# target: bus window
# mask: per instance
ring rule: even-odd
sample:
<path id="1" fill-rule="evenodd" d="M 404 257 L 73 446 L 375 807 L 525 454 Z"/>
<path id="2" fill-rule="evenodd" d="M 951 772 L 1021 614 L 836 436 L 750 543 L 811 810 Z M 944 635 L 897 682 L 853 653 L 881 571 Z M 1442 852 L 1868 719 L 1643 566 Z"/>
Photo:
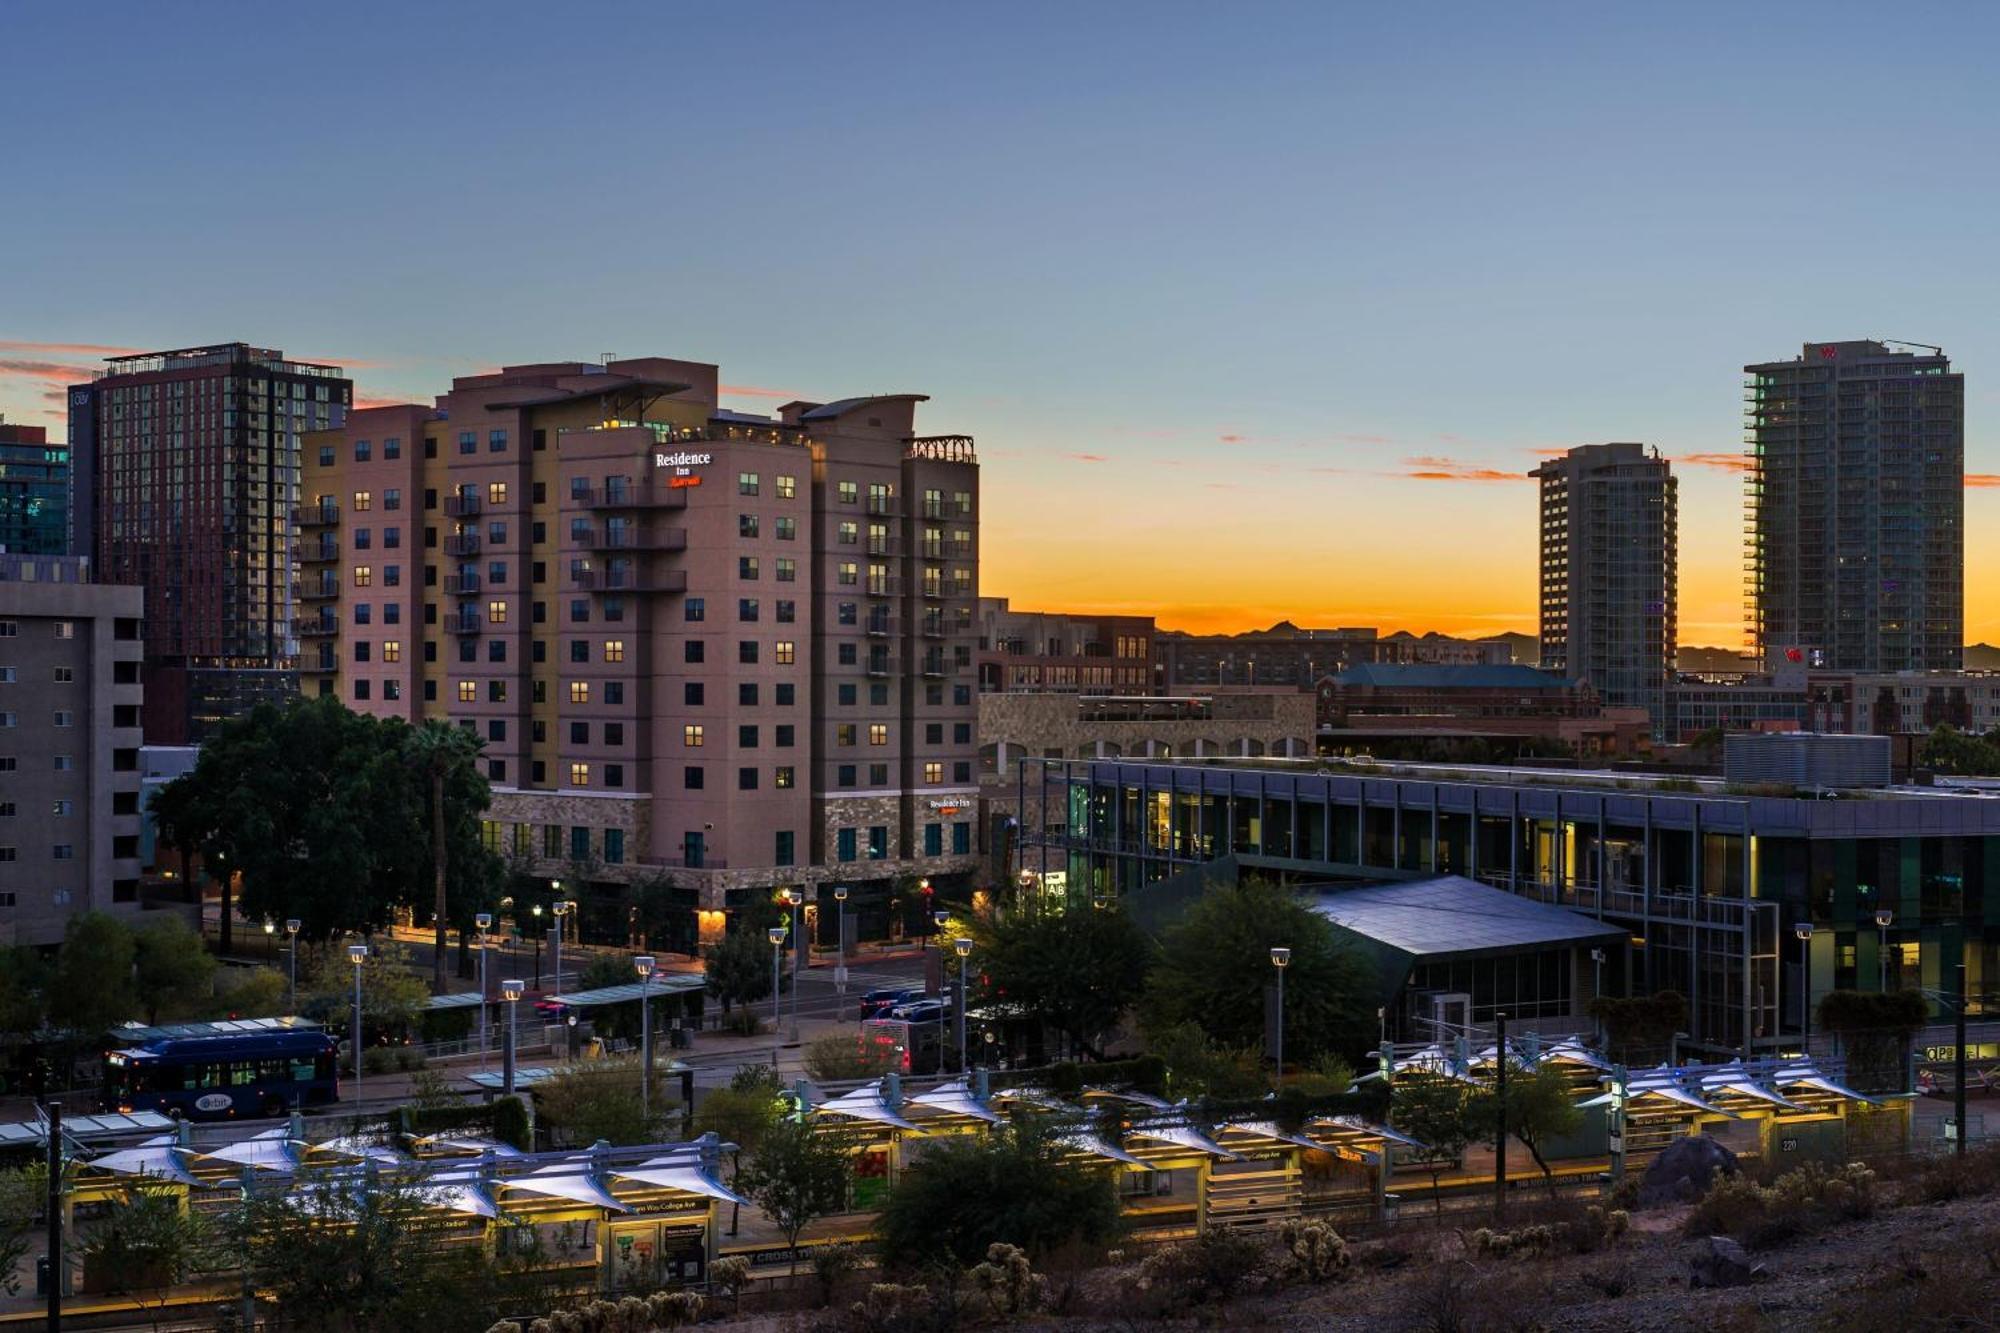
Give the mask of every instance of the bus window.
<path id="1" fill-rule="evenodd" d="M 292 1060 L 288 1067 L 288 1078 L 294 1082 L 308 1082 L 316 1077 L 316 1062 L 310 1057 Z M 318 1076 L 330 1076 L 330 1073 Z"/>
<path id="2" fill-rule="evenodd" d="M 251 1062 L 240 1062 L 227 1067 L 230 1085 L 239 1087 L 252 1085 L 257 1082 L 257 1066 Z"/>

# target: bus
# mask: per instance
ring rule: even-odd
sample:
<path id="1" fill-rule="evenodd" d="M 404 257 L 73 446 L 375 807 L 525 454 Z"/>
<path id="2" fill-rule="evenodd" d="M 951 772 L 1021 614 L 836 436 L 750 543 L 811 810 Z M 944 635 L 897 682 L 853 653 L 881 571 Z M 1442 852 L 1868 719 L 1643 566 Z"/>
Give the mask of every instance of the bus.
<path id="1" fill-rule="evenodd" d="M 292 1029 L 186 1036 L 164 1036 L 106 1053 L 102 1106 L 106 1112 L 154 1111 L 177 1118 L 211 1120 L 280 1116 L 305 1107 L 331 1104 L 338 1100 L 337 1041 L 321 1029 Z"/>

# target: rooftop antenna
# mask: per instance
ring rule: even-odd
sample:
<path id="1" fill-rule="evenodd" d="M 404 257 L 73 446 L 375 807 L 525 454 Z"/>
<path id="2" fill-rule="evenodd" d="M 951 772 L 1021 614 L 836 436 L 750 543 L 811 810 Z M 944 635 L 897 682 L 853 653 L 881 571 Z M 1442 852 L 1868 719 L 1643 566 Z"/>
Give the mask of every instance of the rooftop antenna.
<path id="1" fill-rule="evenodd" d="M 616 359 L 616 353 L 610 352 L 600 353 L 600 363 L 607 366 L 612 360 Z"/>
<path id="2" fill-rule="evenodd" d="M 1940 356 L 1944 356 L 1944 349 L 1937 346 L 1896 339 L 1882 339 L 1883 345 L 1891 345 L 1925 349 Z"/>

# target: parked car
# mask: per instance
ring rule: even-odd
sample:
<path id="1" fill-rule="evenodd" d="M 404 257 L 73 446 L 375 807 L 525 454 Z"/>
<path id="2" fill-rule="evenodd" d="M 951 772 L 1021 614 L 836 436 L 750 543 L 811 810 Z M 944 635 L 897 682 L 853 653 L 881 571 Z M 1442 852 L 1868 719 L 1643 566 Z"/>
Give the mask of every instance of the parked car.
<path id="1" fill-rule="evenodd" d="M 950 1016 L 951 1006 L 939 999 L 919 999 L 912 1002 L 896 1006 L 888 1011 L 887 1017 L 914 1025 L 940 1023 Z"/>
<path id="2" fill-rule="evenodd" d="M 862 1021 L 884 1016 L 893 1008 L 917 998 L 922 992 L 908 988 L 883 988 L 869 991 L 860 999 L 859 1016 Z"/>

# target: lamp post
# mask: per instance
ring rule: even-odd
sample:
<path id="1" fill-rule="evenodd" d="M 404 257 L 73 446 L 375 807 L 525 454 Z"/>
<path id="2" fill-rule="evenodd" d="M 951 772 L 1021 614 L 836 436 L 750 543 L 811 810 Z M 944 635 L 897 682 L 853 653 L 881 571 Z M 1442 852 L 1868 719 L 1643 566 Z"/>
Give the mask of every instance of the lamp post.
<path id="1" fill-rule="evenodd" d="M 479 935 L 479 1035 L 480 1067 L 482 1072 L 486 1071 L 488 1055 L 487 960 L 489 934 L 494 919 L 492 913 L 478 913 L 475 917 L 475 926 Z"/>
<path id="2" fill-rule="evenodd" d="M 538 903 L 531 906 L 531 911 L 534 922 L 532 929 L 534 944 L 534 988 L 539 991 L 542 979 L 541 968 L 541 948 L 542 938 L 540 920 L 543 914 L 543 906 Z"/>
<path id="3" fill-rule="evenodd" d="M 938 908 L 930 914 L 933 922 L 932 934 L 939 959 L 939 982 L 938 993 L 942 994 L 944 975 L 943 953 L 945 946 L 942 938 L 944 927 L 949 917 L 947 909 Z M 929 884 L 927 879 L 924 883 Z"/>
<path id="4" fill-rule="evenodd" d="M 778 1069 L 779 1053 L 778 1037 L 780 1018 L 780 965 L 781 951 L 788 929 L 781 925 L 767 928 L 767 936 L 772 946 L 772 975 L 773 987 L 772 1034 L 773 1038 L 772 1069 L 775 1076 Z"/>
<path id="5" fill-rule="evenodd" d="M 289 1014 L 296 1014 L 296 962 L 297 940 L 302 924 L 299 918 L 290 918 L 284 923 L 288 938 L 288 989 L 287 1010 Z"/>
<path id="6" fill-rule="evenodd" d="M 966 1039 L 966 962 L 974 944 L 970 938 L 959 937 L 953 940 L 953 948 L 959 960 L 957 979 L 956 1032 L 960 1075 L 967 1074 L 969 1067 Z"/>
<path id="7" fill-rule="evenodd" d="M 275 955 L 275 939 L 276 923 L 270 919 L 266 919 L 263 924 L 263 928 L 267 941 L 267 959 Z"/>
<path id="8" fill-rule="evenodd" d="M 1886 909 L 1875 911 L 1874 918 L 1878 928 L 1879 939 L 1878 948 L 1879 980 L 1878 987 L 1883 993 L 1887 991 L 1888 954 L 1887 933 L 1893 921 L 1893 911 Z"/>
<path id="9" fill-rule="evenodd" d="M 348 946 L 348 955 L 353 965 L 354 977 L 352 1032 L 355 1065 L 356 1097 L 358 1102 L 362 1075 L 362 1051 L 363 1043 L 362 1028 L 363 1014 L 362 991 L 362 970 L 370 949 L 364 942 Z"/>
<path id="10" fill-rule="evenodd" d="M 1291 950 L 1286 947 L 1273 947 L 1270 951 L 1270 958 L 1276 970 L 1277 980 L 1277 1018 L 1274 1049 L 1277 1083 L 1282 1087 L 1283 1075 L 1284 1002 L 1284 974 L 1290 960 Z"/>
<path id="11" fill-rule="evenodd" d="M 640 955 L 634 958 L 634 966 L 641 983 L 641 1006 L 642 1028 L 641 1053 L 642 1061 L 641 1084 L 642 1116 L 650 1118 L 650 1088 L 653 1065 L 652 1040 L 649 1003 L 650 983 L 656 967 L 656 958 L 650 955 Z"/>
<path id="12" fill-rule="evenodd" d="M 1967 1151 L 1966 1105 L 1967 1091 L 1966 1021 L 1968 1004 L 1966 964 L 1962 956 L 1956 965 L 1957 985 L 1957 999 L 1954 1022 L 1954 1050 L 1955 1080 L 1954 1103 L 1954 1154 L 1962 1159 Z"/>
<path id="13" fill-rule="evenodd" d="M 518 979 L 504 979 L 500 985 L 501 997 L 508 1005 L 508 1022 L 503 1047 L 503 1091 L 507 1096 L 515 1092 L 516 1072 L 517 1026 L 518 1003 L 524 992 L 524 983 Z"/>
<path id="14" fill-rule="evenodd" d="M 850 891 L 846 885 L 835 886 L 833 892 L 837 906 L 837 960 L 835 972 L 836 993 L 844 995 L 847 981 L 847 971 L 845 963 L 845 905 Z"/>
<path id="15" fill-rule="evenodd" d="M 1806 1058 L 1810 1058 L 1810 1043 L 1811 969 L 1810 942 L 1814 929 L 1813 924 L 1807 920 L 1795 923 L 1795 934 L 1801 943 L 1802 971 L 1801 1004 L 1802 1030 L 1802 1047 Z"/>
<path id="16" fill-rule="evenodd" d="M 796 888 L 788 888 L 785 892 L 785 898 L 791 910 L 791 937 L 793 944 L 793 986 L 790 1007 L 791 1016 L 788 1041 L 795 1046 L 800 1042 L 798 1007 L 799 982 L 801 975 L 801 965 L 805 952 L 810 946 L 800 933 L 803 892 Z"/>
<path id="17" fill-rule="evenodd" d="M 1602 998 L 1602 972 L 1605 959 L 1605 951 L 1601 948 L 1592 948 L 1589 953 L 1594 966 L 1593 995 L 1593 1003 Z M 1602 1044 L 1604 1033 L 1603 1022 L 1600 1016 L 1596 1025 L 1600 1044 Z"/>
<path id="18" fill-rule="evenodd" d="M 569 914 L 573 904 L 559 898 L 551 906 L 554 922 L 554 928 L 552 952 L 553 994 L 557 999 L 562 996 L 562 951 L 564 918 Z M 555 884 L 560 888 L 560 880 Z"/>

